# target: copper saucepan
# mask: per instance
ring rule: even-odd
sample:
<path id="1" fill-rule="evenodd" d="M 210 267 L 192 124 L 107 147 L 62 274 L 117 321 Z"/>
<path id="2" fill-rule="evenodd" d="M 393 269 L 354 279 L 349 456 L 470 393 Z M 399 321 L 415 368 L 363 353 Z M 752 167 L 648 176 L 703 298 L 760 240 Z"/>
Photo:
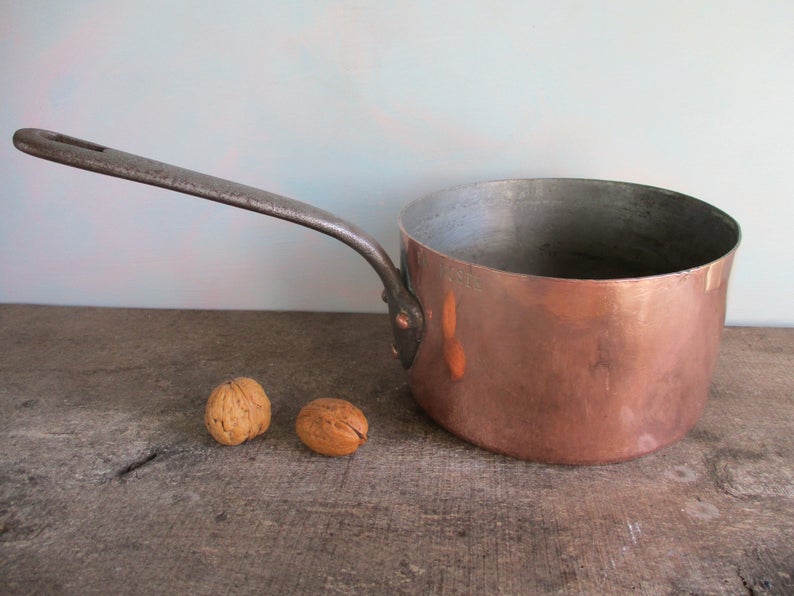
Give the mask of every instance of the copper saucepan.
<path id="1" fill-rule="evenodd" d="M 357 227 L 315 207 L 282 196 L 133 155 L 49 131 L 22 128 L 14 136 L 14 145 L 32 155 L 91 171 L 158 186 L 284 219 L 321 231 L 351 246 L 368 261 L 382 279 L 395 341 L 393 351 L 408 371 L 411 394 L 433 419 L 459 437 L 490 450 L 529 460 L 552 463 L 589 464 L 621 461 L 650 453 L 683 437 L 699 420 L 708 396 L 724 321 L 729 273 L 740 238 L 739 224 L 727 214 L 697 199 L 668 190 L 622 182 L 575 179 L 533 179 L 480 182 L 438 192 L 409 204 L 400 215 L 401 273 L 376 241 Z"/>

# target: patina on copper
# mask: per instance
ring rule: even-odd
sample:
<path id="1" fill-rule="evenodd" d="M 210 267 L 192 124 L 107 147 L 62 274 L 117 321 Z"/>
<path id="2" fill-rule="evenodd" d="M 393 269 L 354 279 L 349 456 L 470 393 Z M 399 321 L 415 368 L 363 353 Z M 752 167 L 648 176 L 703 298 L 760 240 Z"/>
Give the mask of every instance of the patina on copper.
<path id="1" fill-rule="evenodd" d="M 439 192 L 412 203 L 401 213 L 402 271 L 397 270 L 383 248 L 361 229 L 326 212 L 296 200 L 119 151 L 47 130 L 22 129 L 13 136 L 16 147 L 32 155 L 83 169 L 158 186 L 291 221 L 333 236 L 359 252 L 382 278 L 394 339 L 393 352 L 408 370 L 410 387 L 418 403 L 440 424 L 462 438 L 493 451 L 540 462 L 579 464 L 617 462 L 652 452 L 683 437 L 699 419 L 707 398 L 724 321 L 728 277 L 740 236 L 739 225 L 725 213 L 698 200 L 666 190 L 628 183 L 570 179 L 511 180 L 477 183 Z"/>

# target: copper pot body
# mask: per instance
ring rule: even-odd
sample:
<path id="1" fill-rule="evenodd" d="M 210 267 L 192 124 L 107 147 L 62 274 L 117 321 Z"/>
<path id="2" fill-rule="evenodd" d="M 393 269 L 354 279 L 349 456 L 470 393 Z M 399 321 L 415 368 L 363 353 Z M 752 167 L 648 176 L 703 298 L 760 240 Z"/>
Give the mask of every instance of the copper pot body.
<path id="1" fill-rule="evenodd" d="M 486 182 L 444 191 L 410 204 L 401 216 L 402 259 L 409 286 L 423 307 L 425 326 L 421 344 L 408 374 L 413 397 L 434 420 L 460 438 L 493 451 L 539 462 L 573 464 L 613 463 L 653 452 L 682 438 L 699 420 L 706 404 L 724 322 L 728 278 L 740 234 L 738 224 L 724 213 L 696 199 L 657 188 L 617 182 L 554 179 Z"/>

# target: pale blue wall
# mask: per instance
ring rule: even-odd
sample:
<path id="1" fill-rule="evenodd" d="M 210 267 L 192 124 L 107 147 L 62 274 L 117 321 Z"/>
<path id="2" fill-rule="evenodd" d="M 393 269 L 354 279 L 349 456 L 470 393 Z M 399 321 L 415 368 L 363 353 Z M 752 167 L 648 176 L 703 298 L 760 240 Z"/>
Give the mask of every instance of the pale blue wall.
<path id="1" fill-rule="evenodd" d="M 395 257 L 398 244 L 396 219 L 402 204 L 428 191 L 485 178 L 568 176 L 627 180 L 666 187 L 703 198 L 734 215 L 743 225 L 744 237 L 731 287 L 728 318 L 731 323 L 794 324 L 792 173 L 794 160 L 794 2 L 482 1 L 176 1 L 0 1 L 0 89 L 2 93 L 0 160 L 0 302 L 269 309 L 383 310 L 378 279 L 359 256 L 331 239 L 279 221 L 163 191 L 48 164 L 14 151 L 9 140 L 16 127 L 48 128 L 313 202 L 370 230 Z"/>

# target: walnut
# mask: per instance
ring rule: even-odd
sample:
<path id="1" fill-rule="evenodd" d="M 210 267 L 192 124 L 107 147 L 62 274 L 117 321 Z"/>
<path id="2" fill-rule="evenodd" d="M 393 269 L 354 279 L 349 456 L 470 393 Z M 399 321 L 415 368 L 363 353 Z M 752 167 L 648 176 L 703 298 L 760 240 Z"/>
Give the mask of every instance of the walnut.
<path id="1" fill-rule="evenodd" d="M 296 432 L 303 443 L 312 450 L 318 453 L 329 456 L 342 456 L 351 454 L 367 441 L 368 423 L 363 413 L 352 404 L 342 399 L 328 398 L 321 398 L 311 402 L 302 408 L 298 415 L 296 422 Z"/>
<path id="2" fill-rule="evenodd" d="M 221 384 L 213 390 L 208 399 L 205 412 L 205 423 L 208 430 L 217 442 L 226 445 L 236 445 L 260 435 L 268 429 L 271 419 L 271 403 L 260 384 L 251 378 L 239 377 Z"/>

